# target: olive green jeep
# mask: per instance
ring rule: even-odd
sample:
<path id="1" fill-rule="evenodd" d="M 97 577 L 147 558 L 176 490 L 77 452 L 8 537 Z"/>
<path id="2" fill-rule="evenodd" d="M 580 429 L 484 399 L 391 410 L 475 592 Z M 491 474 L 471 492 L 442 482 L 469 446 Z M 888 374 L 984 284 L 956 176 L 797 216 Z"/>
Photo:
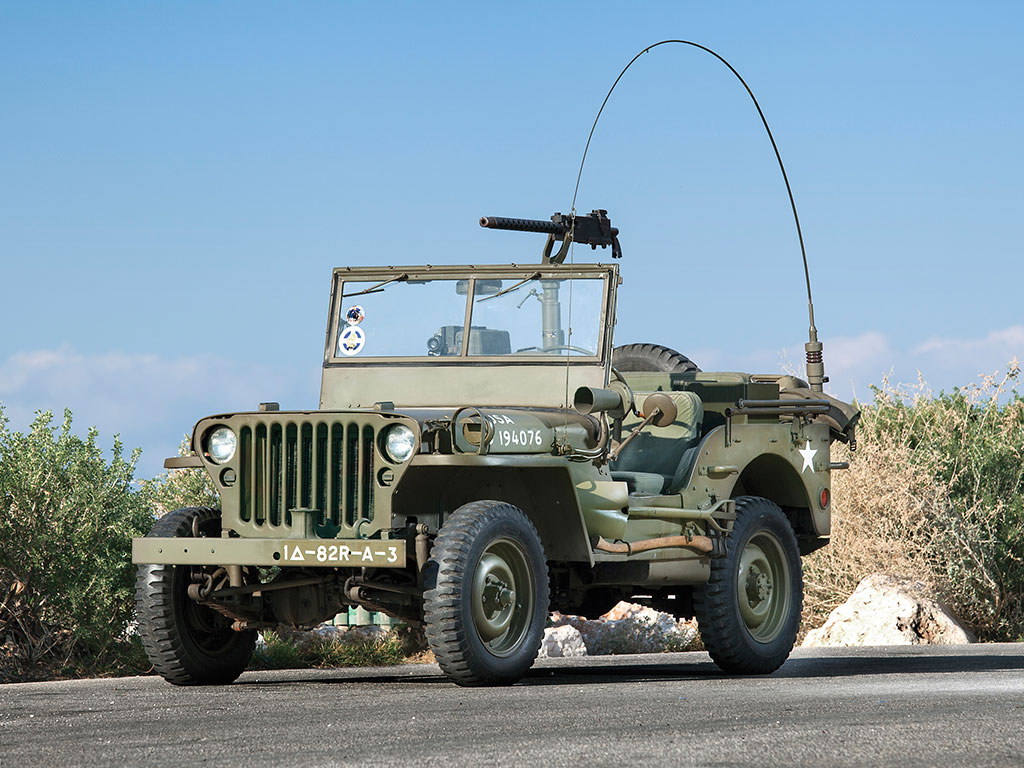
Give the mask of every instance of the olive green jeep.
<path id="1" fill-rule="evenodd" d="M 619 249 L 617 234 L 602 210 L 585 217 L 552 216 L 552 222 L 485 219 L 483 225 L 549 234 L 540 265 L 344 267 L 333 270 L 319 409 L 294 413 L 263 402 L 258 410 L 217 414 L 200 420 L 192 432 L 191 455 L 166 460 L 169 468 L 197 467 L 209 473 L 221 496 L 221 510 L 189 507 L 160 517 L 149 537 L 133 540 L 139 631 L 156 672 L 175 684 L 227 684 L 246 669 L 260 628 L 312 628 L 350 605 L 385 613 L 422 629 L 444 674 L 461 685 L 511 684 L 523 677 L 536 658 L 550 610 L 596 617 L 624 598 L 684 617 L 696 616 L 705 647 L 722 670 L 743 674 L 772 672 L 784 662 L 795 643 L 802 605 L 801 556 L 827 543 L 830 530 L 831 443 L 853 440 L 858 412 L 792 376 L 703 372 L 682 354 L 654 344 L 613 345 L 619 263 L 565 263 L 566 249 L 574 242 Z"/>

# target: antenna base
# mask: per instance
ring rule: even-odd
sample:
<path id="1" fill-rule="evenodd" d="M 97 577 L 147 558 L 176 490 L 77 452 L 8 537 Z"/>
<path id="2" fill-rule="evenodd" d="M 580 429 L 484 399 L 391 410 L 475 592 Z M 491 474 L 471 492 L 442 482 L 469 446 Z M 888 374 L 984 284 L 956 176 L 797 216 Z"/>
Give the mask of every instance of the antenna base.
<path id="1" fill-rule="evenodd" d="M 806 373 L 810 389 L 815 392 L 822 392 L 825 379 L 824 375 L 823 352 L 823 344 L 816 340 L 816 333 L 812 333 L 812 340 L 805 343 Z"/>

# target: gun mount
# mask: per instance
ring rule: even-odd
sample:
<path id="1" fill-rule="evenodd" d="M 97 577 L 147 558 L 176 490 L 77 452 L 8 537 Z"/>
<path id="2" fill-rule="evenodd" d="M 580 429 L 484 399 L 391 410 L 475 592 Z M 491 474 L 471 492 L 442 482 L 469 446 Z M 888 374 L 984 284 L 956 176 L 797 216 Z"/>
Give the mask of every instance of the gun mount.
<path id="1" fill-rule="evenodd" d="M 590 245 L 592 249 L 611 246 L 613 258 L 622 258 L 622 253 L 618 238 L 619 229 L 612 226 L 606 210 L 597 209 L 586 215 L 566 215 L 556 212 L 549 221 L 500 217 L 481 217 L 479 221 L 481 227 L 492 229 L 544 233 L 549 235 L 542 253 L 542 264 L 560 264 L 564 262 L 570 243 L 574 242 L 586 245 Z M 552 257 L 552 250 L 557 239 L 561 239 L 562 243 L 558 252 Z"/>

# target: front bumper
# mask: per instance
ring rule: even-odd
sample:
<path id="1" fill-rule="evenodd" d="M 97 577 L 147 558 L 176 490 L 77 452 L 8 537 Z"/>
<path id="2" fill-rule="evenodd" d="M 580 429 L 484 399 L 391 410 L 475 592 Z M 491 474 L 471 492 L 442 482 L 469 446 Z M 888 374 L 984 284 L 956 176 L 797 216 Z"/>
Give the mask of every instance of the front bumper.
<path id="1" fill-rule="evenodd" d="M 141 564 L 209 565 L 329 567 L 406 567 L 406 541 L 402 539 L 307 539 L 289 538 L 285 539 L 201 538 L 169 538 L 148 537 L 132 539 L 132 563 Z"/>

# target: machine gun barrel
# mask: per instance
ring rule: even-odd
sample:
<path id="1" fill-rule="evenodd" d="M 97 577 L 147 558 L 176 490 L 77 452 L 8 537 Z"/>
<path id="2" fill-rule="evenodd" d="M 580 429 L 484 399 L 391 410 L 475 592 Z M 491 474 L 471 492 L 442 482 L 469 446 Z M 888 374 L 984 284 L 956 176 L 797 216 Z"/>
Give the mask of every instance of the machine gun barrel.
<path id="1" fill-rule="evenodd" d="M 502 217 L 481 217 L 479 221 L 481 227 L 492 229 L 533 232 L 558 235 L 563 235 L 569 230 L 569 225 L 561 222 L 557 223 L 550 221 Z"/>

